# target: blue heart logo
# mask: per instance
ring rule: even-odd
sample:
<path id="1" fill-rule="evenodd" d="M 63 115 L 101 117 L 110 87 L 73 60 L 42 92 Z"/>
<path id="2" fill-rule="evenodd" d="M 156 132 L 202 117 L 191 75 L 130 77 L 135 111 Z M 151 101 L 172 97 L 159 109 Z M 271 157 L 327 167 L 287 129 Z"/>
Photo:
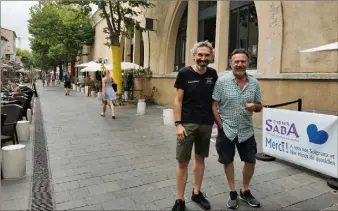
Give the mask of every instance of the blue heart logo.
<path id="1" fill-rule="evenodd" d="M 309 142 L 316 144 L 323 144 L 327 142 L 328 138 L 329 137 L 327 132 L 323 130 L 318 131 L 318 129 L 316 125 L 314 124 L 310 124 L 307 128 L 307 133 L 309 138 Z"/>

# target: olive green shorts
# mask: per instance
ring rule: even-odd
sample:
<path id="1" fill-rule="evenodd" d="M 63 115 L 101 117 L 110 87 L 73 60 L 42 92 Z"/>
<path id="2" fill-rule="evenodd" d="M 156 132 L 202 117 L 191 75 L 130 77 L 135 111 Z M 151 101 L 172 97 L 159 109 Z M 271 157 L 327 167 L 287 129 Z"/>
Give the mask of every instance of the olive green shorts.
<path id="1" fill-rule="evenodd" d="M 183 143 L 179 143 L 177 140 L 176 153 L 176 159 L 179 161 L 189 161 L 191 158 L 191 154 L 193 146 L 194 144 L 195 154 L 199 155 L 203 157 L 208 157 L 209 153 L 210 141 L 212 130 L 212 125 L 202 125 L 192 124 L 188 123 L 190 124 L 183 124 L 183 126 L 186 130 L 187 134 Z"/>

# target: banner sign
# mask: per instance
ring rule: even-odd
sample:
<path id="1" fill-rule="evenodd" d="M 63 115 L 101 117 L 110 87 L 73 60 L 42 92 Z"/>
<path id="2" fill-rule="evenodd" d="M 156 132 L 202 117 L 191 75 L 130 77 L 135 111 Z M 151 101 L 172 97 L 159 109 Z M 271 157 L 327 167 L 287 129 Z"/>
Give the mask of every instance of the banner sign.
<path id="1" fill-rule="evenodd" d="M 320 114 L 287 110 L 282 109 L 264 108 L 263 111 L 263 153 L 316 171 L 335 178 L 338 178 L 338 131 L 338 116 Z"/>

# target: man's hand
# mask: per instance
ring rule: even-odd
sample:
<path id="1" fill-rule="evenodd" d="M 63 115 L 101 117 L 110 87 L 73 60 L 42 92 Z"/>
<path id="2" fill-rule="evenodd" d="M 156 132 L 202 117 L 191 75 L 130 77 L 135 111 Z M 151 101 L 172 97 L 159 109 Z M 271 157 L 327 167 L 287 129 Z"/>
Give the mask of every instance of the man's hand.
<path id="1" fill-rule="evenodd" d="M 247 103 L 246 106 L 246 110 L 251 111 L 249 112 L 254 112 L 256 107 L 254 103 Z"/>
<path id="2" fill-rule="evenodd" d="M 185 129 L 181 124 L 177 126 L 177 138 L 178 142 L 183 143 L 185 138 L 186 135 L 187 137 L 187 134 Z"/>

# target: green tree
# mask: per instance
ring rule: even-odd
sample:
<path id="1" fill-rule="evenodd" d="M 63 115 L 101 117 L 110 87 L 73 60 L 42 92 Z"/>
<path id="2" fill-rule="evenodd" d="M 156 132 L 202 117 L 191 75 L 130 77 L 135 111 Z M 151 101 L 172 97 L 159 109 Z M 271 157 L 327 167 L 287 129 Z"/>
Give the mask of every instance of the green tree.
<path id="1" fill-rule="evenodd" d="M 58 65 L 70 62 L 74 71 L 74 64 L 77 60 L 78 56 L 82 56 L 82 50 L 84 45 L 89 45 L 93 42 L 95 33 L 91 25 L 89 15 L 82 7 L 71 5 L 65 5 L 52 1 L 45 1 L 31 8 L 31 17 L 28 22 L 29 24 L 28 30 L 32 36 L 31 45 L 34 57 L 43 69 L 54 68 Z"/>
<path id="2" fill-rule="evenodd" d="M 122 84 L 120 42 L 120 36 L 122 35 L 128 38 L 134 33 L 134 29 L 139 30 L 142 32 L 146 30 L 145 28 L 140 25 L 140 21 L 136 20 L 135 17 L 141 16 L 145 9 L 155 6 L 149 2 L 144 0 L 136 1 L 120 1 L 116 0 L 94 1 L 80 0 L 78 1 L 62 1 L 63 4 L 68 4 L 72 5 L 76 4 L 81 6 L 85 12 L 89 12 L 90 4 L 96 4 L 101 11 L 100 16 L 105 19 L 107 23 L 107 27 L 103 31 L 108 34 L 107 39 L 108 40 L 105 44 L 111 47 L 113 60 L 113 73 L 114 79 L 118 86 L 117 94 L 121 95 L 122 91 Z"/>
<path id="3" fill-rule="evenodd" d="M 31 51 L 24 49 L 16 48 L 16 54 L 17 56 L 21 56 L 21 61 L 23 64 L 24 68 L 30 68 L 32 66 L 36 67 L 33 60 L 33 55 Z"/>

